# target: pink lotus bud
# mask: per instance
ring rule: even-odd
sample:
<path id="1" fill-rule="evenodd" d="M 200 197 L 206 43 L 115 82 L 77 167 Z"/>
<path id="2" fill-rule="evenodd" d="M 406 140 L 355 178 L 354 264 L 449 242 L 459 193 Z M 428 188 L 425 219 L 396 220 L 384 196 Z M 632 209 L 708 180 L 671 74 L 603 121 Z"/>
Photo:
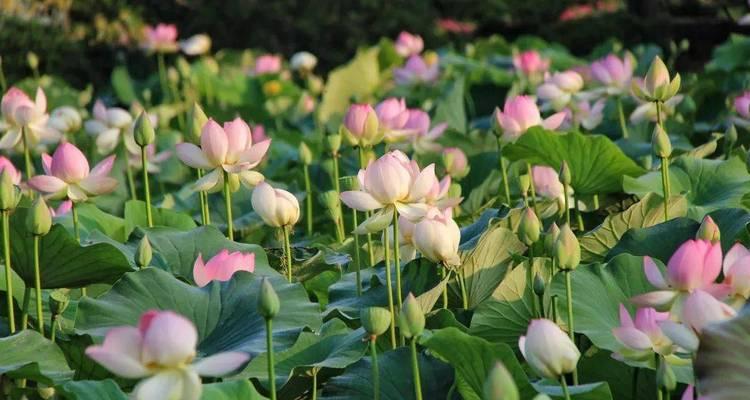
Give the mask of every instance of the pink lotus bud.
<path id="1" fill-rule="evenodd" d="M 165 53 L 178 51 L 177 38 L 178 34 L 176 25 L 172 24 L 165 24 L 161 23 L 154 26 L 146 26 L 144 29 L 144 41 L 142 44 L 143 48 L 151 52 L 163 52 Z"/>
<path id="2" fill-rule="evenodd" d="M 382 139 L 382 135 L 380 131 L 378 117 L 374 109 L 368 104 L 352 104 L 349 108 L 343 122 L 347 139 L 354 145 L 358 145 L 368 147 L 377 144 Z"/>
<path id="3" fill-rule="evenodd" d="M 560 181 L 557 171 L 553 168 L 545 166 L 532 166 L 532 175 L 536 194 L 551 199 L 563 198 L 564 194 L 564 189 L 563 185 Z"/>
<path id="4" fill-rule="evenodd" d="M 261 217 L 266 224 L 272 227 L 279 227 L 292 226 L 299 220 L 300 216 L 299 202 L 292 194 L 287 191 L 280 189 L 275 189 L 267 183 L 263 181 L 258 184 L 253 191 L 251 200 L 254 211 Z"/>
<path id="5" fill-rule="evenodd" d="M 699 335 L 702 333 L 703 328 L 709 324 L 732 318 L 736 315 L 736 311 L 728 305 L 718 300 L 710 294 L 702 290 L 695 290 L 684 302 L 682 310 L 682 320 L 685 325 L 689 327 Z"/>
<path id="6" fill-rule="evenodd" d="M 282 65 L 282 61 L 281 57 L 277 55 L 266 54 L 257 58 L 255 62 L 254 71 L 254 75 L 271 74 L 280 72 Z"/>
<path id="7" fill-rule="evenodd" d="M 405 99 L 389 98 L 379 103 L 375 108 L 381 128 L 385 130 L 400 130 L 404 127 L 409 118 L 409 111 L 406 106 Z"/>
<path id="8" fill-rule="evenodd" d="M 10 181 L 15 185 L 19 185 L 21 181 L 22 176 L 20 171 L 15 168 L 15 167 L 9 159 L 3 156 L 0 156 L 0 174 L 4 171 L 8 173 L 10 177 Z"/>
<path id="9" fill-rule="evenodd" d="M 523 74 L 528 76 L 534 74 L 542 74 L 547 71 L 550 65 L 549 59 L 542 57 L 538 51 L 534 50 L 528 50 L 514 56 L 513 59 L 513 64 L 515 68 L 523 73 Z"/>
<path id="10" fill-rule="evenodd" d="M 514 141 L 524 133 L 531 127 L 540 125 L 547 129 L 551 130 L 557 128 L 563 121 L 565 117 L 565 113 L 558 113 L 551 116 L 544 120 L 541 119 L 540 113 L 536 104 L 532 98 L 528 96 L 518 96 L 506 99 L 503 110 L 496 109 L 495 114 L 495 118 L 499 128 L 503 131 L 501 139 L 506 143 Z"/>
<path id="11" fill-rule="evenodd" d="M 623 90 L 629 87 L 634 68 L 633 58 L 630 54 L 626 54 L 622 59 L 613 54 L 611 54 L 603 58 L 593 62 L 591 65 L 591 73 L 594 78 L 605 86 L 621 90 Z"/>
<path id="12" fill-rule="evenodd" d="M 255 253 L 228 252 L 225 248 L 204 264 L 202 257 L 200 253 L 194 264 L 193 271 L 193 277 L 196 284 L 200 287 L 206 286 L 212 281 L 219 281 L 223 282 L 231 279 L 235 272 L 240 271 L 254 272 L 255 264 Z"/>
<path id="13" fill-rule="evenodd" d="M 417 223 L 414 229 L 413 239 L 416 249 L 425 257 L 434 262 L 444 264 L 450 266 L 456 266 L 460 265 L 460 258 L 458 254 L 458 248 L 460 241 L 460 230 L 458 226 L 450 216 L 449 211 L 444 213 L 434 208 L 429 210 L 424 219 Z"/>
<path id="14" fill-rule="evenodd" d="M 407 57 L 420 54 L 422 52 L 424 45 L 422 37 L 418 35 L 415 35 L 405 31 L 402 31 L 399 35 L 394 45 L 396 51 L 399 55 L 403 57 Z"/>
<path id="15" fill-rule="evenodd" d="M 460 179 L 466 176 L 469 172 L 469 166 L 466 154 L 460 149 L 456 147 L 444 148 L 442 155 L 446 171 L 453 179 Z"/>
<path id="16" fill-rule="evenodd" d="M 22 91 L 16 87 L 12 87 L 3 95 L 0 107 L 2 110 L 3 117 L 12 125 L 16 124 L 21 125 L 17 118 L 18 118 L 17 114 L 20 108 L 34 108 L 34 102 Z"/>
<path id="17" fill-rule="evenodd" d="M 736 112 L 744 119 L 750 119 L 750 91 L 747 91 L 734 99 L 734 107 Z"/>
<path id="18" fill-rule="evenodd" d="M 62 143 L 56 150 L 52 157 L 50 169 L 51 174 L 68 183 L 77 183 L 86 177 L 90 172 L 88 162 L 84 154 L 76 147 L 69 143 Z"/>
<path id="19" fill-rule="evenodd" d="M 529 324 L 526 335 L 519 338 L 519 348 L 529 365 L 542 376 L 556 381 L 564 374 L 571 373 L 575 369 L 581 353 L 570 339 L 554 322 L 546 319 L 534 319 Z"/>

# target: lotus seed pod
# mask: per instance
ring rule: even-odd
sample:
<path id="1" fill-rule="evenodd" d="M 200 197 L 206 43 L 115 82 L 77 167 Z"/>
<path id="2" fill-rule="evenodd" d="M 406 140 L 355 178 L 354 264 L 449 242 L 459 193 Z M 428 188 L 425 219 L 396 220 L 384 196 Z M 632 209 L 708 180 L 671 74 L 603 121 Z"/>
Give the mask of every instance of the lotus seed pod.
<path id="1" fill-rule="evenodd" d="M 342 138 L 341 134 L 337 133 L 326 136 L 326 142 L 328 150 L 333 154 L 338 154 L 342 143 Z"/>
<path id="2" fill-rule="evenodd" d="M 69 294 L 70 289 L 56 289 L 51 292 L 49 298 L 49 304 L 50 312 L 54 315 L 59 315 L 63 313 L 66 309 L 70 301 Z"/>
<path id="3" fill-rule="evenodd" d="M 657 124 L 654 130 L 652 137 L 652 148 L 655 155 L 661 158 L 669 158 L 672 152 L 672 146 L 669 137 L 666 132 L 661 125 Z"/>
<path id="4" fill-rule="evenodd" d="M 538 274 L 535 274 L 533 280 L 533 291 L 535 295 L 539 296 L 543 296 L 546 290 L 545 283 L 544 279 Z"/>
<path id="5" fill-rule="evenodd" d="M 369 335 L 376 337 L 384 333 L 389 327 L 391 323 L 391 314 L 389 310 L 381 307 L 370 307 L 361 309 L 360 314 L 360 318 L 362 326 Z"/>
<path id="6" fill-rule="evenodd" d="M 52 216 L 48 207 L 42 196 L 37 196 L 28 213 L 26 220 L 27 230 L 35 236 L 41 236 L 45 235 L 50 231 L 52 224 Z"/>
<path id="7" fill-rule="evenodd" d="M 518 229 L 518 236 L 521 241 L 528 246 L 530 246 L 540 239 L 541 224 L 533 209 L 528 207 L 526 207 L 522 212 L 521 218 Z"/>
<path id="8" fill-rule="evenodd" d="M 13 182 L 13 178 L 7 169 L 3 169 L 0 173 L 0 210 L 6 211 L 15 209 L 21 198 L 21 194 L 19 189 Z"/>
<path id="9" fill-rule="evenodd" d="M 155 140 L 155 131 L 152 125 L 149 117 L 146 112 L 142 111 L 139 115 L 135 122 L 134 129 L 133 133 L 135 142 L 141 147 L 145 147 L 154 142 Z"/>
<path id="10" fill-rule="evenodd" d="M 298 149 L 300 160 L 304 165 L 310 165 L 312 162 L 313 157 L 312 152 L 305 142 L 300 142 L 299 149 Z"/>
<path id="11" fill-rule="evenodd" d="M 520 400 L 520 395 L 518 389 L 511 375 L 501 362 L 497 362 L 489 373 L 483 386 L 484 400 Z"/>
<path id="12" fill-rule="evenodd" d="M 258 299 L 258 310 L 263 317 L 268 320 L 273 319 L 278 314 L 280 307 L 280 301 L 278 296 L 268 278 L 263 278 Z"/>
<path id="13" fill-rule="evenodd" d="M 421 335 L 424 330 L 425 324 L 425 319 L 424 312 L 414 296 L 410 293 L 405 300 L 398 318 L 398 324 L 401 334 L 407 339 Z"/>
<path id="14" fill-rule="evenodd" d="M 196 103 L 194 103 L 188 113 L 188 121 L 187 132 L 186 132 L 188 140 L 194 143 L 199 143 L 202 129 L 208 120 L 208 118 L 202 108 Z"/>
<path id="15" fill-rule="evenodd" d="M 717 244 L 720 240 L 720 230 L 718 226 L 710 216 L 706 215 L 703 220 L 696 234 L 696 239 L 706 240 Z"/>
<path id="16" fill-rule="evenodd" d="M 149 266 L 151 262 L 153 253 L 151 244 L 147 236 L 144 235 L 139 244 L 135 254 L 135 262 L 139 268 L 144 268 Z"/>
<path id="17" fill-rule="evenodd" d="M 560 230 L 557 224 L 553 222 L 550 226 L 548 230 L 545 234 L 544 243 L 544 247 L 547 254 L 551 256 L 554 255 L 555 248 L 556 242 L 560 234 Z"/>
<path id="18" fill-rule="evenodd" d="M 568 224 L 564 224 L 560 230 L 560 234 L 556 242 L 554 255 L 557 261 L 558 267 L 562 270 L 571 271 L 578 267 L 581 258 L 579 242 L 575 235 Z"/>
<path id="19" fill-rule="evenodd" d="M 560 182 L 567 186 L 571 185 L 572 179 L 570 169 L 568 164 L 567 161 L 563 160 L 560 170 L 559 175 Z"/>

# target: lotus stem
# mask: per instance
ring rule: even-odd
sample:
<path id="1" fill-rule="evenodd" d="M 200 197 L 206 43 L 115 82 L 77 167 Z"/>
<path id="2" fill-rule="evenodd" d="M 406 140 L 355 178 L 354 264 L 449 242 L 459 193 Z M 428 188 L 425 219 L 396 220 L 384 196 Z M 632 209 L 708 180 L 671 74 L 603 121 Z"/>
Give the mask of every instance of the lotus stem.
<path id="1" fill-rule="evenodd" d="M 532 169 L 530 162 L 526 162 L 527 172 L 529 176 L 529 184 L 530 194 L 532 206 L 536 215 L 540 215 L 537 204 L 535 185 L 533 178 Z"/>
<path id="2" fill-rule="evenodd" d="M 76 241 L 80 246 L 81 240 L 80 233 L 80 229 L 77 209 L 76 202 L 72 201 L 71 204 L 71 212 L 73 220 L 74 233 Z M 86 287 L 81 287 L 81 296 L 87 296 L 87 291 Z"/>
<path id="3" fill-rule="evenodd" d="M 631 399 L 635 400 L 637 399 L 638 385 L 638 380 L 639 376 L 640 368 L 635 367 L 633 370 L 633 374 L 631 390 Z"/>
<path id="4" fill-rule="evenodd" d="M 292 254 L 291 249 L 290 230 L 290 226 L 285 226 L 281 228 L 283 233 L 284 241 L 284 250 L 287 269 L 287 278 L 289 283 L 292 283 Z"/>
<path id="5" fill-rule="evenodd" d="M 570 211 L 569 202 L 568 189 L 568 185 L 564 183 L 563 182 L 564 193 L 563 198 L 564 196 L 565 217 L 565 221 L 570 227 Z"/>
<path id="6" fill-rule="evenodd" d="M 317 390 L 318 392 L 317 385 L 317 378 L 318 370 L 317 368 L 313 368 L 312 377 L 313 381 L 312 392 L 312 400 L 316 400 L 317 398 Z"/>
<path id="7" fill-rule="evenodd" d="M 164 57 L 164 54 L 158 51 L 157 55 L 158 71 L 162 95 L 163 99 L 165 103 L 169 101 L 170 95 L 167 80 L 167 76 Z"/>
<path id="8" fill-rule="evenodd" d="M 201 208 L 202 225 L 207 226 L 205 225 L 210 225 L 210 214 L 209 209 L 206 192 L 204 191 L 199 191 L 199 197 Z M 198 179 L 202 178 L 204 173 L 203 169 L 198 169 L 197 172 Z"/>
<path id="9" fill-rule="evenodd" d="M 669 172 L 669 159 L 666 157 L 661 157 L 661 169 L 662 183 L 664 195 L 664 217 L 665 222 L 669 220 L 668 201 L 671 195 L 670 191 Z"/>
<path id="10" fill-rule="evenodd" d="M 465 310 L 468 310 L 468 297 L 466 289 L 465 280 L 465 278 L 463 272 L 459 270 L 457 273 L 457 278 L 459 285 L 461 293 L 462 301 L 462 305 Z"/>
<path id="11" fill-rule="evenodd" d="M 448 299 L 447 284 L 443 287 L 442 296 L 441 294 L 442 300 L 442 309 L 447 309 L 448 307 Z M 439 271 L 440 273 L 441 280 L 446 280 L 446 275 L 447 267 L 444 263 Z"/>
<path id="12" fill-rule="evenodd" d="M 656 101 L 655 104 L 656 108 L 657 124 L 658 125 L 662 125 L 663 121 L 662 122 L 661 107 L 661 103 L 660 101 Z"/>
<path id="13" fill-rule="evenodd" d="M 355 267 L 357 296 L 361 296 L 362 292 L 361 275 L 361 260 L 359 235 L 353 233 L 355 248 L 355 255 L 354 253 L 355 261 Z M 357 216 L 357 211 L 354 209 L 352 209 L 352 220 L 355 227 L 358 225 Z"/>
<path id="14" fill-rule="evenodd" d="M 224 170 L 223 188 L 225 201 L 226 214 L 227 226 L 227 236 L 230 241 L 234 241 L 234 239 L 232 209 L 231 192 L 229 182 L 229 174 Z"/>
<path id="15" fill-rule="evenodd" d="M 551 320 L 557 324 L 559 324 L 557 310 L 557 301 L 558 299 L 557 295 L 552 295 L 551 298 L 551 306 L 550 304 L 551 310 Z"/>
<path id="16" fill-rule="evenodd" d="M 7 83 L 3 67 L 2 62 L 0 62 L 0 88 L 4 94 L 7 90 Z"/>
<path id="17" fill-rule="evenodd" d="M 148 166 L 148 162 L 146 148 L 145 146 L 141 148 L 141 156 L 142 170 L 146 208 L 147 224 L 149 228 L 153 227 L 153 222 L 151 200 L 149 183 Z"/>
<path id="18" fill-rule="evenodd" d="M 657 377 L 656 376 L 657 383 L 656 381 L 657 398 L 658 400 L 662 400 L 663 398 L 663 394 L 658 382 L 659 367 L 660 361 L 659 354 L 655 352 L 654 356 L 655 366 L 655 370 Z M 694 392 L 695 394 L 695 390 L 694 388 Z"/>
<path id="19" fill-rule="evenodd" d="M 30 300 L 30 296 L 31 288 L 27 286 L 24 290 L 24 294 L 22 304 L 22 309 L 20 330 L 26 330 L 28 323 L 28 307 Z"/>
<path id="20" fill-rule="evenodd" d="M 624 113 L 622 101 L 622 98 L 618 96 L 616 101 L 617 105 L 619 120 L 620 128 L 623 139 L 628 139 L 629 135 L 627 124 Z"/>
<path id="21" fill-rule="evenodd" d="M 334 189 L 337 194 L 337 198 L 340 198 L 341 191 L 340 182 L 340 169 L 338 157 L 338 153 L 333 153 L 332 156 L 334 177 L 333 182 Z M 343 218 L 343 208 L 340 201 L 338 203 L 339 213 L 342 217 L 341 222 L 341 231 L 345 239 L 345 234 L 346 230 L 345 225 Z M 358 225 L 355 223 L 354 228 Z"/>
<path id="22" fill-rule="evenodd" d="M 386 229 L 384 233 L 385 237 L 384 244 L 384 252 L 386 276 L 388 306 L 391 317 L 391 323 L 389 328 L 391 345 L 394 350 L 396 347 L 395 320 L 395 314 L 393 296 L 393 288 L 390 263 L 390 241 L 388 237 L 388 230 Z"/>
<path id="23" fill-rule="evenodd" d="M 511 204 L 511 200 L 508 179 L 507 169 L 506 165 L 502 156 L 503 144 L 499 138 L 498 140 L 498 159 L 502 177 L 504 193 L 505 200 L 508 206 L 512 205 Z"/>
<path id="24" fill-rule="evenodd" d="M 373 248 L 373 242 L 371 233 L 368 232 L 366 236 L 368 245 L 368 252 L 370 265 L 372 268 L 375 264 L 375 260 Z M 365 153 L 365 149 L 361 146 L 359 146 L 358 149 L 360 168 L 366 168 Z M 369 218 L 371 214 L 370 212 L 366 212 L 366 218 Z M 393 312 L 392 308 L 390 311 Z"/>
<path id="25" fill-rule="evenodd" d="M 417 353 L 416 344 L 417 338 L 416 336 L 410 339 L 411 359 L 415 396 L 417 400 L 422 400 L 422 394 L 420 373 L 419 369 Z"/>
<path id="26" fill-rule="evenodd" d="M 270 387 L 270 391 L 271 399 L 274 400 L 276 399 L 276 388 L 275 377 L 274 356 L 273 344 L 272 323 L 272 318 L 266 318 L 266 342 L 267 346 L 268 362 L 268 374 Z"/>
<path id="27" fill-rule="evenodd" d="M 122 140 L 121 148 L 120 152 L 121 156 L 120 157 L 124 160 L 125 164 L 126 177 L 131 200 L 137 200 L 137 194 L 134 175 L 130 164 L 128 152 L 125 142 L 125 137 L 121 134 Z"/>
<path id="28" fill-rule="evenodd" d="M 309 166 L 305 163 L 303 166 L 304 183 L 306 196 L 305 198 L 306 212 L 305 221 L 306 219 L 306 233 L 309 238 L 313 235 L 313 214 L 312 193 L 309 170 Z"/>
<path id="29" fill-rule="evenodd" d="M 25 171 L 27 180 L 33 176 L 33 167 L 30 150 L 31 152 L 30 146 L 28 141 L 27 128 L 22 126 L 21 132 L 23 144 L 23 148 L 25 165 Z"/>
<path id="30" fill-rule="evenodd" d="M 398 220 L 399 218 L 398 211 L 394 209 L 393 218 L 393 244 L 394 260 L 394 264 L 396 275 L 397 303 L 399 311 L 402 307 L 402 295 L 401 272 L 400 256 L 399 235 L 399 229 Z"/>
<path id="31" fill-rule="evenodd" d="M 576 212 L 576 217 L 578 229 L 581 233 L 585 231 L 584 223 L 583 221 L 582 212 L 579 206 L 578 196 L 574 196 L 574 200 Z"/>
<path id="32" fill-rule="evenodd" d="M 36 302 L 37 324 L 39 332 L 44 336 L 44 324 L 42 302 L 42 294 L 41 285 L 40 268 L 39 255 L 40 251 L 39 247 L 41 237 L 37 235 L 34 235 L 33 240 L 34 263 L 35 279 L 35 298 Z"/>
<path id="33" fill-rule="evenodd" d="M 564 270 L 566 290 L 567 304 L 567 311 L 569 335 L 571 341 L 575 344 L 574 322 L 573 299 L 573 294 L 571 278 L 571 270 Z M 579 384 L 578 383 L 578 379 L 577 368 L 573 369 L 573 380 L 575 385 Z"/>
<path id="34" fill-rule="evenodd" d="M 10 239 L 9 210 L 2 210 L 3 247 L 3 254 L 5 263 L 6 299 L 10 333 L 13 334 L 16 330 L 13 304 L 12 269 L 10 245 Z"/>
<path id="35" fill-rule="evenodd" d="M 51 327 L 50 339 L 52 343 L 55 343 L 56 339 L 56 332 L 57 328 L 56 324 L 57 320 L 57 315 L 52 314 L 50 318 L 50 329 Z"/>
<path id="36" fill-rule="evenodd" d="M 374 392 L 373 397 L 374 400 L 380 400 L 380 382 L 379 369 L 377 357 L 377 352 L 376 337 L 370 337 L 370 349 L 372 364 L 372 375 Z"/>
<path id="37" fill-rule="evenodd" d="M 564 376 L 561 376 L 560 378 L 560 382 L 563 392 L 564 398 L 565 400 L 569 400 L 571 399 L 570 396 L 566 381 Z"/>

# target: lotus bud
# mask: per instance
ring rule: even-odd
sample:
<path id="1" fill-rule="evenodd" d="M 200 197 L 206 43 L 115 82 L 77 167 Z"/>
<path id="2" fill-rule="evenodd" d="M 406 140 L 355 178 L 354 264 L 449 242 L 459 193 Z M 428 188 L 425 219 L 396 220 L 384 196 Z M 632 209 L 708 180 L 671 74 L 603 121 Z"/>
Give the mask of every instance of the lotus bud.
<path id="1" fill-rule="evenodd" d="M 442 155 L 444 166 L 445 164 L 446 173 L 455 179 L 462 179 L 470 172 L 470 168 L 466 154 L 459 148 L 454 147 L 444 149 Z"/>
<path id="2" fill-rule="evenodd" d="M 312 153 L 310 149 L 305 142 L 300 142 L 299 149 L 298 148 L 300 160 L 304 165 L 308 165 L 309 166 L 312 162 L 313 157 Z"/>
<path id="3" fill-rule="evenodd" d="M 202 108 L 196 103 L 194 103 L 188 113 L 188 117 L 187 136 L 190 141 L 194 143 L 199 143 L 202 130 L 203 126 L 208 122 L 208 118 Z"/>
<path id="4" fill-rule="evenodd" d="M 373 338 L 381 335 L 389 328 L 391 321 L 391 314 L 389 310 L 381 307 L 370 307 L 361 309 L 360 314 L 360 318 L 362 326 L 367 333 Z"/>
<path id="5" fill-rule="evenodd" d="M 579 265 L 581 257 L 580 248 L 578 240 L 568 224 L 564 224 L 561 229 L 560 233 L 555 245 L 554 255 L 557 261 L 557 265 L 561 270 L 570 271 L 575 269 Z"/>
<path id="6" fill-rule="evenodd" d="M 483 387 L 484 397 L 485 400 L 520 400 L 520 394 L 512 376 L 502 363 L 498 362 L 492 369 L 487 377 Z"/>
<path id="7" fill-rule="evenodd" d="M 144 235 L 144 236 L 139 243 L 135 255 L 135 262 L 139 268 L 144 268 L 149 266 L 151 262 L 153 254 L 151 245 L 148 237 Z"/>
<path id="8" fill-rule="evenodd" d="M 657 157 L 664 158 L 669 158 L 672 152 L 672 146 L 669 137 L 666 132 L 661 125 L 657 124 L 654 130 L 652 137 L 652 148 L 654 153 Z"/>
<path id="9" fill-rule="evenodd" d="M 718 243 L 720 240 L 720 230 L 710 215 L 706 215 L 703 220 L 696 234 L 696 239 L 705 240 L 709 241 L 713 243 Z"/>
<path id="10" fill-rule="evenodd" d="M 545 283 L 544 279 L 538 274 L 535 274 L 533 280 L 533 284 L 532 288 L 535 295 L 538 296 L 543 296 L 546 290 Z"/>
<path id="11" fill-rule="evenodd" d="M 19 188 L 15 185 L 10 172 L 7 168 L 0 171 L 0 210 L 6 211 L 15 209 L 21 198 L 21 194 Z"/>
<path id="12" fill-rule="evenodd" d="M 531 180 L 529 175 L 527 174 L 523 174 L 525 175 L 520 175 L 518 179 L 519 181 L 519 186 L 521 193 L 524 197 L 528 194 L 530 187 Z"/>
<path id="13" fill-rule="evenodd" d="M 449 188 L 446 198 L 460 198 L 462 194 L 462 188 L 460 184 L 456 182 L 452 182 Z"/>
<path id="14" fill-rule="evenodd" d="M 356 191 L 360 189 L 359 184 L 357 177 L 353 176 L 346 176 L 341 178 L 340 177 L 341 182 L 341 186 L 342 190 L 347 191 Z"/>
<path id="15" fill-rule="evenodd" d="M 665 389 L 669 392 L 673 392 L 677 385 L 677 381 L 676 376 L 672 368 L 669 363 L 663 360 L 659 364 L 657 375 L 657 386 L 660 388 Z"/>
<path id="16" fill-rule="evenodd" d="M 37 196 L 37 197 L 30 209 L 26 219 L 27 230 L 35 236 L 41 236 L 46 235 L 50 231 L 52 224 L 52 216 L 48 207 L 42 196 Z"/>
<path id="17" fill-rule="evenodd" d="M 680 75 L 676 74 L 670 81 L 669 71 L 661 58 L 657 56 L 654 59 L 646 75 L 642 86 L 633 80 L 632 86 L 633 92 L 635 96 L 643 100 L 653 102 L 663 102 L 675 96 L 679 90 L 681 82 Z"/>
<path id="18" fill-rule="evenodd" d="M 27 51 L 27 62 L 29 66 L 32 70 L 37 70 L 39 65 L 39 59 L 37 55 L 33 52 L 29 51 L 28 53 Z"/>
<path id="19" fill-rule="evenodd" d="M 50 311 L 52 315 L 59 315 L 63 313 L 66 309 L 70 302 L 69 293 L 70 289 L 56 289 L 51 292 L 49 298 L 49 303 Z"/>
<path id="20" fill-rule="evenodd" d="M 548 230 L 545 235 L 544 242 L 544 246 L 545 250 L 548 255 L 553 255 L 555 250 L 556 242 L 560 234 L 560 230 L 557 224 L 553 222 L 550 226 Z"/>
<path id="21" fill-rule="evenodd" d="M 560 182 L 567 186 L 571 185 L 572 179 L 570 169 L 568 164 L 567 161 L 563 160 L 560 170 L 559 175 Z"/>
<path id="22" fill-rule="evenodd" d="M 326 142 L 328 150 L 333 154 L 338 154 L 342 143 L 342 137 L 340 133 L 337 133 L 326 136 Z"/>
<path id="23" fill-rule="evenodd" d="M 350 106 L 343 120 L 344 129 L 342 130 L 350 144 L 354 146 L 358 146 L 369 147 L 377 144 L 382 140 L 384 133 L 381 131 L 378 117 L 374 109 L 368 104 L 355 104 Z"/>
<path id="24" fill-rule="evenodd" d="M 146 112 L 141 112 L 135 122 L 134 129 L 133 133 L 135 142 L 141 147 L 145 147 L 151 144 L 155 141 L 155 131 L 152 125 L 149 117 Z"/>
<path id="25" fill-rule="evenodd" d="M 557 380 L 563 375 L 574 371 L 581 354 L 570 338 L 552 321 L 545 319 L 533 319 L 529 324 L 526 335 L 519 338 L 519 348 L 529 365 L 539 374 L 548 379 Z"/>
<path id="26" fill-rule="evenodd" d="M 540 228 L 541 224 L 533 209 L 527 207 L 523 210 L 518 229 L 518 236 L 521 241 L 528 246 L 530 246 L 540 239 Z"/>
<path id="27" fill-rule="evenodd" d="M 403 304 L 401 312 L 398 318 L 398 324 L 401 334 L 408 339 L 420 336 L 424 330 L 425 324 L 425 317 L 421 307 L 411 292 L 407 297 Z"/>
<path id="28" fill-rule="evenodd" d="M 279 297 L 268 279 L 269 278 L 263 278 L 258 299 L 258 310 L 263 317 L 267 320 L 273 319 L 278 314 L 280 307 Z"/>

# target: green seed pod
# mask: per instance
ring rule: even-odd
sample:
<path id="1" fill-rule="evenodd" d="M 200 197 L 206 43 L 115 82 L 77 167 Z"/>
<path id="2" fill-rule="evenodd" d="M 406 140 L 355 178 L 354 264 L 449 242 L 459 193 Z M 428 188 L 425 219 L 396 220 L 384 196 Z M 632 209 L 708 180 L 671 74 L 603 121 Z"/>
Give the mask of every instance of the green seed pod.
<path id="1" fill-rule="evenodd" d="M 572 179 L 570 169 L 568 164 L 567 161 L 563 160 L 560 170 L 559 175 L 560 182 L 567 186 L 571 185 Z"/>
<path id="2" fill-rule="evenodd" d="M 45 235 L 50 231 L 52 224 L 52 217 L 48 207 L 42 196 L 37 196 L 30 209 L 26 219 L 26 227 L 29 232 L 36 236 L 41 236 Z"/>
<path id="3" fill-rule="evenodd" d="M 203 110 L 198 103 L 194 103 L 188 113 L 188 123 L 186 135 L 188 136 L 185 138 L 194 143 L 199 143 L 202 129 L 208 120 L 208 118 Z"/>
<path id="4" fill-rule="evenodd" d="M 342 143 L 342 138 L 341 134 L 337 133 L 326 136 L 326 142 L 328 150 L 333 154 L 338 154 Z"/>
<path id="5" fill-rule="evenodd" d="M 718 226 L 710 216 L 706 215 L 703 220 L 696 234 L 696 239 L 711 241 L 712 243 L 716 243 L 720 241 L 720 230 Z"/>
<path id="6" fill-rule="evenodd" d="M 384 333 L 389 327 L 391 323 L 391 314 L 389 310 L 381 307 L 370 307 L 361 309 L 360 314 L 360 318 L 362 326 L 369 335 L 377 337 Z"/>
<path id="7" fill-rule="evenodd" d="M 526 207 L 522 212 L 521 218 L 518 229 L 518 236 L 521 241 L 528 246 L 530 246 L 540 239 L 541 224 L 533 209 L 528 207 Z"/>
<path id="8" fill-rule="evenodd" d="M 144 268 L 149 266 L 151 262 L 153 254 L 151 245 L 148 237 L 144 235 L 139 244 L 135 254 L 135 259 L 136 265 L 140 268 Z"/>
<path id="9" fill-rule="evenodd" d="M 51 292 L 49 298 L 49 304 L 50 312 L 54 315 L 59 315 L 63 313 L 67 307 L 70 301 L 69 294 L 70 289 L 56 289 Z"/>
<path id="10" fill-rule="evenodd" d="M 652 148 L 655 155 L 661 158 L 669 158 L 672 152 L 672 147 L 671 142 L 667 133 L 662 127 L 663 126 L 657 124 L 654 130 L 652 137 Z"/>
<path id="11" fill-rule="evenodd" d="M 310 165 L 312 162 L 313 157 L 312 152 L 305 142 L 300 142 L 299 149 L 298 149 L 300 160 L 304 165 Z"/>
<path id="12" fill-rule="evenodd" d="M 561 228 L 559 237 L 556 242 L 554 255 L 557 260 L 558 267 L 562 270 L 571 271 L 578 267 L 581 258 L 579 242 L 575 235 L 567 223 Z"/>
<path id="13" fill-rule="evenodd" d="M 545 292 L 546 288 L 544 279 L 538 274 L 535 274 L 533 280 L 533 290 L 535 295 L 539 296 L 543 296 Z"/>
<path id="14" fill-rule="evenodd" d="M 268 320 L 273 319 L 278 314 L 280 307 L 280 303 L 279 298 L 268 278 L 263 278 L 260 291 L 258 298 L 258 310 L 263 317 Z"/>
<path id="15" fill-rule="evenodd" d="M 495 365 L 489 373 L 485 381 L 483 388 L 484 395 L 483 400 L 520 400 L 520 394 L 512 376 L 502 363 L 498 362 Z"/>
<path id="16" fill-rule="evenodd" d="M 154 142 L 156 134 L 154 129 L 151 123 L 150 119 L 145 111 L 142 111 L 137 118 L 135 122 L 134 129 L 133 133 L 135 142 L 141 147 L 145 147 Z"/>
<path id="17" fill-rule="evenodd" d="M 402 306 L 401 312 L 398 317 L 398 324 L 401 334 L 408 339 L 421 335 L 424 330 L 425 324 L 425 318 L 424 313 L 413 294 L 409 293 Z"/>
<path id="18" fill-rule="evenodd" d="M 548 230 L 545 234 L 544 243 L 544 247 L 547 254 L 551 256 L 554 255 L 555 248 L 556 242 L 560 234 L 560 230 L 557 224 L 553 222 L 550 226 Z"/>

